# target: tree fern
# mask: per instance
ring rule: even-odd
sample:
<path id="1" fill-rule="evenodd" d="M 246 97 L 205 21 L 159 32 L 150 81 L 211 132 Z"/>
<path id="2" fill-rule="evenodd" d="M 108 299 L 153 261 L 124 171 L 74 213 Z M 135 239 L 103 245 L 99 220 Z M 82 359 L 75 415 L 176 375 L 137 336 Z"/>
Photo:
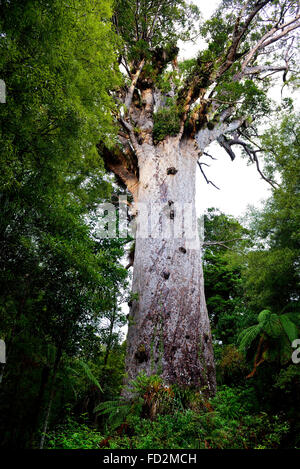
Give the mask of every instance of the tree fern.
<path id="1" fill-rule="evenodd" d="M 107 422 L 111 429 L 113 430 L 120 426 L 121 424 L 125 422 L 127 416 L 130 412 L 131 406 L 128 401 L 123 401 L 120 399 L 116 399 L 118 400 L 113 400 L 100 403 L 99 405 L 95 407 L 94 412 L 103 415 L 107 415 Z"/>
<path id="2" fill-rule="evenodd" d="M 266 310 L 261 311 L 258 316 L 258 322 L 262 324 L 265 322 L 270 315 L 271 313 L 270 311 L 266 309 Z"/>
<path id="3" fill-rule="evenodd" d="M 254 368 L 248 377 L 252 377 L 255 373 L 258 366 L 265 361 L 278 361 L 282 364 L 287 363 L 291 357 L 291 342 L 300 336 L 300 315 L 297 313 L 287 313 L 278 315 L 266 309 L 262 311 L 258 316 L 258 324 L 252 326 L 241 332 L 238 339 L 239 343 L 239 347 L 241 351 L 247 351 L 258 337 L 260 337 L 254 360 Z"/>
<path id="4" fill-rule="evenodd" d="M 281 364 L 283 365 L 290 361 L 291 359 L 291 343 L 286 334 L 282 334 L 279 341 L 279 352 L 278 357 Z"/>
<path id="5" fill-rule="evenodd" d="M 299 330 L 300 328 L 300 313 L 299 311 L 297 312 L 290 312 L 285 314 L 284 316 L 285 316 L 289 319 L 296 325 Z"/>
<path id="6" fill-rule="evenodd" d="M 117 429 L 122 423 L 127 423 L 131 416 L 140 416 L 145 409 L 146 403 L 150 408 L 154 407 L 158 408 L 162 400 L 166 402 L 171 398 L 169 389 L 164 386 L 161 377 L 154 375 L 148 376 L 144 373 L 140 373 L 137 377 L 128 384 L 127 388 L 132 396 L 130 400 L 121 397 L 115 400 L 100 403 L 94 410 L 94 412 L 103 415 L 107 415 L 107 422 L 112 430 Z"/>

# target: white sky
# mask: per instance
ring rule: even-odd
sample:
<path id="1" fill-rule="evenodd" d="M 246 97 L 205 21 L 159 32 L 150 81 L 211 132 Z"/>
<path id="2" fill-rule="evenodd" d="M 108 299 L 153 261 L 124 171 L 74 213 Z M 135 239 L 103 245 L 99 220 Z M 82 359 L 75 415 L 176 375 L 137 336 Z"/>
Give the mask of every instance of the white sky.
<path id="1" fill-rule="evenodd" d="M 209 153 L 216 157 L 218 161 L 214 161 L 207 157 L 201 157 L 201 161 L 211 165 L 209 168 L 205 166 L 203 168 L 208 179 L 212 181 L 220 190 L 217 189 L 210 184 L 207 184 L 202 174 L 198 170 L 196 180 L 196 202 L 197 210 L 199 214 L 203 213 L 206 208 L 213 207 L 218 208 L 225 213 L 238 217 L 244 215 L 248 205 L 258 207 L 262 207 L 262 202 L 271 195 L 269 184 L 260 177 L 254 165 L 247 166 L 247 160 L 237 154 L 236 159 L 232 162 L 226 152 L 217 144 L 212 144 L 209 149 Z"/>

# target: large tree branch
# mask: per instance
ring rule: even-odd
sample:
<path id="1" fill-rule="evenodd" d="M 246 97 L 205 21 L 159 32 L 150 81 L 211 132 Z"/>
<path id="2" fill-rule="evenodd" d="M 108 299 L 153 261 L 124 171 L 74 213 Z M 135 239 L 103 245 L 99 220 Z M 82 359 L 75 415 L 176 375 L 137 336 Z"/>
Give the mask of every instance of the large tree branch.
<path id="1" fill-rule="evenodd" d="M 215 246 L 219 246 L 224 247 L 228 249 L 233 249 L 229 247 L 224 243 L 228 243 L 240 241 L 246 241 L 246 239 L 244 238 L 234 238 L 236 239 L 232 239 L 223 241 L 211 241 L 203 242 L 202 245 L 204 247 Z"/>
<path id="2" fill-rule="evenodd" d="M 140 156 L 140 146 L 135 135 L 133 126 L 123 118 L 119 117 L 119 121 L 123 127 L 126 132 L 127 130 L 128 137 L 134 151 L 137 158 Z"/>
<path id="3" fill-rule="evenodd" d="M 148 34 L 147 35 L 148 40 L 151 41 L 156 24 L 159 18 L 159 15 L 162 8 L 165 2 L 163 1 L 159 4 L 157 9 L 153 17 L 152 23 L 151 23 Z"/>
<path id="4" fill-rule="evenodd" d="M 242 63 L 242 73 L 244 71 L 255 57 L 256 53 L 262 49 L 266 48 L 266 47 L 284 37 L 290 32 L 294 30 L 300 26 L 300 21 L 299 23 L 300 16 L 298 13 L 294 18 L 282 25 L 276 25 L 261 38 L 251 49 L 246 56 Z M 275 34 L 279 31 L 282 31 L 278 34 Z"/>
<path id="5" fill-rule="evenodd" d="M 277 15 L 277 19 L 272 19 L 274 25 L 269 31 L 262 33 L 262 37 L 248 49 L 243 51 L 239 50 L 245 36 L 250 32 L 252 22 L 265 7 L 274 3 L 269 0 L 265 0 L 256 2 L 244 20 L 243 16 L 250 2 L 247 2 L 241 10 L 235 24 L 231 39 L 231 45 L 223 56 L 216 60 L 212 67 L 210 62 L 206 64 L 206 75 L 208 71 L 208 79 L 206 76 L 206 88 L 214 83 L 218 83 L 220 79 L 235 63 L 240 62 L 241 66 L 241 71 L 234 76 L 234 81 L 239 81 L 246 75 L 254 75 L 258 76 L 267 71 L 278 72 L 283 71 L 287 72 L 288 68 L 288 62 L 285 57 L 285 65 L 251 65 L 263 51 L 271 45 L 285 38 L 291 38 L 290 33 L 300 27 L 300 20 L 299 9 L 295 14 L 293 18 L 289 17 L 284 23 L 284 17 L 288 15 L 288 9 L 283 7 Z M 204 95 L 201 86 L 201 79 L 196 75 L 185 88 L 184 92 L 186 97 L 185 106 L 186 113 L 188 112 L 193 102 L 198 98 L 202 99 Z"/>
<path id="6" fill-rule="evenodd" d="M 120 130 L 119 135 L 121 146 L 116 146 L 111 149 L 102 143 L 99 143 L 97 146 L 99 153 L 103 159 L 106 169 L 114 173 L 117 178 L 117 180 L 129 190 L 135 199 L 137 194 L 139 181 L 138 168 L 138 164 L 135 152 L 131 147 L 128 136 L 123 134 Z"/>
<path id="7" fill-rule="evenodd" d="M 244 124 L 245 118 L 236 119 L 231 122 L 226 122 L 226 119 L 230 116 L 233 111 L 233 108 L 229 108 L 223 111 L 219 117 L 219 122 L 215 125 L 213 129 L 209 129 L 207 126 L 203 128 L 198 131 L 195 137 L 197 144 L 201 152 L 203 152 L 207 146 L 211 143 L 216 140 L 222 135 L 227 132 L 232 132 L 236 130 Z"/>
<path id="8" fill-rule="evenodd" d="M 275 72 L 285 71 L 289 69 L 287 64 L 283 65 L 263 65 L 251 67 L 246 67 L 244 70 L 243 75 L 257 75 L 266 72 L 270 71 Z M 239 74 L 235 75 L 238 79 L 240 78 Z M 235 76 L 233 80 L 236 80 Z"/>
<path id="9" fill-rule="evenodd" d="M 269 183 L 274 188 L 279 185 L 274 181 L 273 181 L 264 175 L 260 167 L 259 160 L 257 154 L 263 151 L 263 149 L 256 145 L 257 149 L 253 149 L 254 143 L 249 144 L 240 138 L 242 135 L 241 128 L 246 122 L 245 118 L 236 119 L 231 122 L 227 122 L 228 116 L 229 118 L 234 108 L 230 107 L 223 111 L 219 117 L 219 122 L 212 130 L 207 127 L 203 128 L 197 133 L 195 138 L 200 151 L 200 156 L 205 153 L 204 151 L 207 146 L 214 141 L 217 141 L 230 157 L 232 161 L 235 159 L 236 155 L 232 146 L 242 146 L 242 147 L 249 157 L 250 161 L 256 165 L 256 168 L 262 179 Z M 199 167 L 207 183 L 215 186 L 206 176 L 202 167 L 204 163 L 198 163 Z M 234 138 L 227 138 L 225 134 L 234 132 Z"/>
<path id="10" fill-rule="evenodd" d="M 243 23 L 242 27 L 240 29 L 240 25 L 243 13 L 244 13 L 246 5 L 242 8 L 240 14 L 237 19 L 235 24 L 234 31 L 232 39 L 232 43 L 227 52 L 225 60 L 219 68 L 215 76 L 216 79 L 223 75 L 232 65 L 236 61 L 238 49 L 242 39 L 247 32 L 251 22 L 255 17 L 271 0 L 265 0 L 263 1 L 259 1 L 254 5 L 253 9 Z"/>
<path id="11" fill-rule="evenodd" d="M 122 182 L 133 196 L 134 200 L 136 200 L 137 196 L 138 186 L 139 182 L 137 177 L 125 167 L 122 163 L 118 163 L 108 162 L 107 164 L 107 168 L 115 174 Z"/>
<path id="12" fill-rule="evenodd" d="M 124 104 L 125 104 L 127 111 L 129 111 L 132 101 L 134 92 L 136 85 L 141 73 L 145 63 L 145 59 L 142 59 L 135 74 L 133 75 L 131 84 L 130 85 L 129 89 L 125 98 Z"/>

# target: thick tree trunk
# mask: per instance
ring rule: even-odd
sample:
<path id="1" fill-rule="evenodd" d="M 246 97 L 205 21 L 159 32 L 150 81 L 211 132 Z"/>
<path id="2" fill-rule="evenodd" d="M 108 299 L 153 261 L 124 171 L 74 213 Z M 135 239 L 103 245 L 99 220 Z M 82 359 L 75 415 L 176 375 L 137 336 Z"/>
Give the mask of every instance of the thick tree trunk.
<path id="1" fill-rule="evenodd" d="M 179 141 L 177 137 L 168 137 L 157 146 L 144 144 L 139 155 L 139 169 L 138 210 L 133 280 L 133 293 L 137 293 L 137 299 L 133 301 L 129 319 L 128 344 L 126 366 L 128 380 L 134 379 L 142 370 L 148 375 L 156 373 L 161 375 L 166 384 L 176 383 L 180 385 L 205 389 L 208 395 L 214 394 L 216 387 L 215 370 L 211 335 L 205 299 L 200 246 L 195 208 L 195 178 L 198 152 L 192 139 Z M 194 223 L 193 240 L 186 227 L 182 230 L 178 217 L 183 207 L 184 222 Z M 148 219 L 143 207 L 147 209 L 151 219 L 148 235 L 145 231 Z M 164 226 L 169 226 L 170 230 L 163 232 Z"/>

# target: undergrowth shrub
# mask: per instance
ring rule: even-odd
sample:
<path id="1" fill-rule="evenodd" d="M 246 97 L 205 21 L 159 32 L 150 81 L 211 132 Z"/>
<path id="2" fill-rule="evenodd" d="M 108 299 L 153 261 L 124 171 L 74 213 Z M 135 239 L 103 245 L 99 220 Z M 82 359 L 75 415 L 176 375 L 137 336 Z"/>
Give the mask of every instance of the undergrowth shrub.
<path id="1" fill-rule="evenodd" d="M 165 387 L 158 376 L 152 376 L 140 375 L 131 385 L 132 397 L 130 401 L 120 400 L 101 404 L 97 409 L 101 414 L 106 413 L 112 423 L 107 426 L 108 436 L 102 443 L 101 447 L 116 449 L 181 449 L 231 449 L 274 448 L 279 447 L 283 437 L 288 433 L 289 425 L 279 416 L 268 416 L 267 412 L 260 412 L 254 389 L 250 387 L 241 387 L 231 388 L 227 386 L 221 386 L 215 397 L 209 400 L 200 391 L 196 392 L 189 389 L 181 389 L 176 386 Z M 118 430 L 116 425 L 122 425 Z"/>
<path id="2" fill-rule="evenodd" d="M 165 386 L 160 377 L 155 375 L 150 377 L 142 374 L 129 384 L 131 398 L 126 400 L 122 398 L 102 403 L 94 410 L 106 417 L 106 426 L 101 433 L 84 422 L 79 423 L 70 415 L 65 423 L 48 432 L 46 440 L 47 448 L 78 449 L 95 449 L 99 448 L 122 449 L 259 449 L 279 448 L 289 429 L 289 425 L 281 415 L 269 415 L 261 410 L 254 388 L 249 385 L 232 387 L 220 386 L 215 397 L 211 399 L 205 398 L 205 393 L 175 386 Z"/>
<path id="3" fill-rule="evenodd" d="M 66 421 L 66 422 L 58 426 L 52 431 L 47 433 L 45 440 L 47 449 L 98 449 L 100 441 L 104 438 L 97 430 L 92 428 L 85 423 L 79 423 L 74 418 L 69 416 Z"/>

